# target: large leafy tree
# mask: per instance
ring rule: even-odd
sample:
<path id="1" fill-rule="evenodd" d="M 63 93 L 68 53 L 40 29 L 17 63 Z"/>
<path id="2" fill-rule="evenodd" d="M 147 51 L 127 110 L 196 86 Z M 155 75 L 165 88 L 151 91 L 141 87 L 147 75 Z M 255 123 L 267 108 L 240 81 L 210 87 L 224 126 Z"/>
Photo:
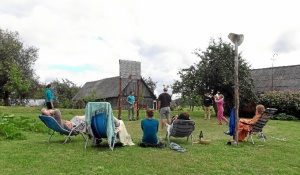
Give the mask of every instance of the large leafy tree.
<path id="1" fill-rule="evenodd" d="M 53 81 L 51 84 L 53 88 L 55 100 L 55 105 L 56 107 L 67 108 L 73 108 L 74 103 L 73 105 L 72 99 L 76 94 L 79 91 L 80 87 L 79 87 L 74 83 L 71 81 L 67 79 L 62 79 L 62 82 L 61 82 L 57 80 Z"/>
<path id="2" fill-rule="evenodd" d="M 234 107 L 234 47 L 231 43 L 225 42 L 220 38 L 217 39 L 219 40 L 211 39 L 208 47 L 205 50 L 197 49 L 193 53 L 200 58 L 200 61 L 191 66 L 187 69 L 181 69 L 178 74 L 180 75 L 181 81 L 175 81 L 173 88 L 177 93 L 181 93 L 183 98 L 190 98 L 196 95 L 202 97 L 204 93 L 214 91 L 215 94 L 218 91 L 225 95 L 225 113 L 229 113 L 231 108 Z M 240 102 L 241 110 L 246 104 L 248 106 L 249 100 L 253 98 L 254 94 L 252 93 L 253 83 L 250 72 L 250 65 L 242 57 L 241 52 L 238 56 L 238 63 L 239 67 L 238 71 L 239 77 L 239 82 Z"/>
<path id="3" fill-rule="evenodd" d="M 8 79 L 7 83 L 3 86 L 4 91 L 13 92 L 13 94 L 12 94 L 15 98 L 13 99 L 18 99 L 19 104 L 23 104 L 24 100 L 23 102 L 24 94 L 26 94 L 28 92 L 30 85 L 30 81 L 26 80 L 25 75 L 24 77 L 23 71 L 21 68 L 20 70 L 18 64 L 12 63 L 10 67 L 10 71 L 8 73 Z"/>
<path id="4" fill-rule="evenodd" d="M 38 49 L 31 47 L 25 47 L 22 42 L 19 36 L 18 32 L 12 32 L 5 30 L 0 29 L 0 61 L 1 59 L 0 66 L 0 95 L 3 100 L 5 105 L 9 105 L 9 97 L 12 95 L 16 95 L 12 98 L 19 97 L 23 97 L 27 96 L 30 89 L 30 87 L 27 87 L 27 83 L 33 82 L 37 78 L 34 73 L 33 66 L 38 57 Z"/>
<path id="5" fill-rule="evenodd" d="M 180 75 L 181 81 L 175 80 L 174 84 L 173 85 L 173 94 L 180 93 L 182 98 L 181 101 L 184 105 L 185 104 L 189 105 L 190 109 L 193 110 L 194 106 L 198 106 L 200 99 L 198 93 L 198 88 L 196 85 L 198 82 L 197 71 L 195 66 L 193 65 L 186 69 L 181 69 L 178 74 Z"/>

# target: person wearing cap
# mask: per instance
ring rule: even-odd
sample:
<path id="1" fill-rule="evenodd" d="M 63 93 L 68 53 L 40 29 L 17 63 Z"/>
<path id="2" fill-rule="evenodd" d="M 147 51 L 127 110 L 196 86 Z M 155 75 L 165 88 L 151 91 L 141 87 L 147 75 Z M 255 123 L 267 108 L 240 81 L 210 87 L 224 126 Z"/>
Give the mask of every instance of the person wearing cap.
<path id="1" fill-rule="evenodd" d="M 164 92 L 159 95 L 158 100 L 158 111 L 160 112 L 161 126 L 161 130 L 163 130 L 165 125 L 165 120 L 167 120 L 167 123 L 170 124 L 171 124 L 170 114 L 171 112 L 170 105 L 171 107 L 171 96 L 167 93 L 168 89 L 166 88 L 163 89 Z"/>

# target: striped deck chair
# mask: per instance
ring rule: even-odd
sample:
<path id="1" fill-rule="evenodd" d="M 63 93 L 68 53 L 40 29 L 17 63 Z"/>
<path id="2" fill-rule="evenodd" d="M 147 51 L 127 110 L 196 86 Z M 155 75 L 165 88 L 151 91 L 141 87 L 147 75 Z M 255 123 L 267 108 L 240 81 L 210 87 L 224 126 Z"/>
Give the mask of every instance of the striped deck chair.
<path id="1" fill-rule="evenodd" d="M 194 131 L 195 127 L 195 121 L 191 120 L 187 120 L 177 119 L 173 121 L 172 125 L 172 131 L 167 131 L 166 136 L 166 140 L 167 138 L 169 145 L 170 143 L 170 138 L 171 136 L 176 138 L 180 138 L 187 137 L 187 142 L 190 136 L 193 145 L 193 137 L 192 132 Z"/>
<path id="2" fill-rule="evenodd" d="M 70 136 L 75 136 L 79 134 L 81 134 L 85 141 L 86 139 L 82 132 L 83 127 L 84 129 L 84 122 L 81 123 L 76 126 L 73 127 L 71 131 L 65 129 L 61 127 L 61 126 L 53 117 L 44 115 L 39 115 L 39 117 L 44 124 L 53 131 L 47 141 L 49 143 L 51 139 L 55 132 L 57 132 L 63 135 L 67 135 L 67 137 L 63 143 L 64 145 L 69 139 L 70 141 Z"/>
<path id="3" fill-rule="evenodd" d="M 88 137 L 85 144 L 85 150 L 87 147 L 89 139 L 92 139 L 94 144 L 97 140 L 103 139 L 107 139 L 108 144 L 110 149 L 113 150 L 115 144 L 118 140 L 117 135 L 118 134 L 115 130 L 113 115 L 113 112 L 110 103 L 106 102 L 90 102 L 86 104 L 85 115 L 86 115 L 85 120 L 87 129 Z"/>
<path id="4" fill-rule="evenodd" d="M 253 127 L 248 127 L 248 130 L 249 134 L 247 140 L 248 141 L 250 137 L 253 145 L 254 144 L 253 135 L 256 134 L 257 134 L 258 138 L 264 139 L 263 140 L 265 145 L 267 139 L 263 132 L 263 128 L 265 127 L 267 123 L 275 112 L 278 110 L 274 108 L 267 108 L 256 123 L 253 125 L 243 122 L 242 123 Z"/>

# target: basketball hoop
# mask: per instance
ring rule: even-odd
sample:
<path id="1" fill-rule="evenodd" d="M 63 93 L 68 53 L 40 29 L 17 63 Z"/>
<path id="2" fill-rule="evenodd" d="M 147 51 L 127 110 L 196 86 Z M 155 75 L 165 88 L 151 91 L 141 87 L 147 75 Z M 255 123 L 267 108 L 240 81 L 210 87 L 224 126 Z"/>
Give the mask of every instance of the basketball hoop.
<path id="1" fill-rule="evenodd" d="M 138 80 L 138 75 L 134 73 L 133 73 L 128 76 L 129 80 L 130 78 L 132 82 L 136 82 L 137 78 Z"/>

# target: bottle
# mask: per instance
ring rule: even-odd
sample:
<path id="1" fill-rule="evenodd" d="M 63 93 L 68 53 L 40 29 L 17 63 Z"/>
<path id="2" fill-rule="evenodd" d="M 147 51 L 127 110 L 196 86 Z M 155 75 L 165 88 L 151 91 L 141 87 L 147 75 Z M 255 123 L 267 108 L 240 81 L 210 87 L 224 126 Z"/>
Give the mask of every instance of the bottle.
<path id="1" fill-rule="evenodd" d="M 202 141 L 203 139 L 203 134 L 201 130 L 199 136 L 199 141 Z"/>

